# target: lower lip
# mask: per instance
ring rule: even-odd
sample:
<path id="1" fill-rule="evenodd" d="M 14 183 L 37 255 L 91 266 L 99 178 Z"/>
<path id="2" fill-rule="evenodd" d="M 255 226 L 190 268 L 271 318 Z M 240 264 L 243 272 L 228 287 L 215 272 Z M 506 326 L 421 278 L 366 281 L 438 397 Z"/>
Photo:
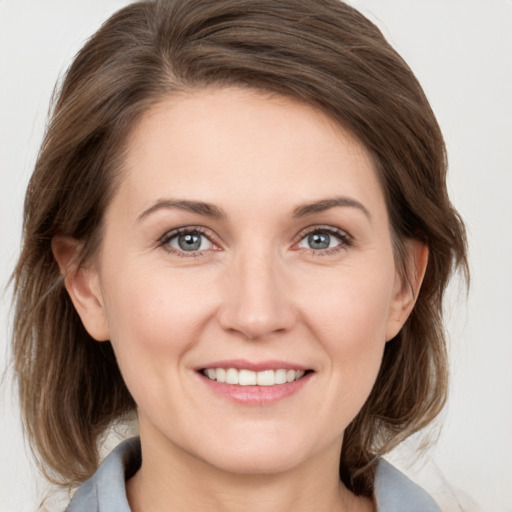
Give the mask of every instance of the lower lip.
<path id="1" fill-rule="evenodd" d="M 270 386 L 259 386 L 255 385 L 245 386 L 222 383 L 212 380 L 200 373 L 199 374 L 205 384 L 215 393 L 237 403 L 245 405 L 262 405 L 274 403 L 293 395 L 299 392 L 309 381 L 313 373 L 308 373 L 298 380 L 288 383 Z"/>

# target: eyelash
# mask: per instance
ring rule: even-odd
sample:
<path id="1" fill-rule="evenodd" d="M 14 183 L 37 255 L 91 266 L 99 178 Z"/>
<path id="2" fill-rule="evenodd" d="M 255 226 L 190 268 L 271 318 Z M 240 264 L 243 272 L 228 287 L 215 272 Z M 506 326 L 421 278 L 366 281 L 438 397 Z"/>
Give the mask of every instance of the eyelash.
<path id="1" fill-rule="evenodd" d="M 312 226 L 305 229 L 298 234 L 297 241 L 292 244 L 294 248 L 304 239 L 314 233 L 326 233 L 339 239 L 340 243 L 336 246 L 332 248 L 322 249 L 311 249 L 304 248 L 309 253 L 315 256 L 328 256 L 336 253 L 353 245 L 353 238 L 343 230 L 329 226 L 319 226 Z M 186 226 L 178 228 L 166 233 L 159 239 L 158 246 L 163 248 L 167 252 L 183 258 L 198 257 L 204 255 L 204 253 L 212 249 L 193 251 L 178 250 L 169 245 L 172 240 L 182 234 L 198 234 L 207 238 L 214 247 L 219 247 L 212 239 L 210 232 L 201 226 Z M 297 248 L 293 250 L 298 250 L 301 248 Z M 219 250 L 218 248 L 212 250 Z"/>
<path id="2" fill-rule="evenodd" d="M 164 234 L 159 240 L 158 245 L 171 254 L 177 255 L 179 257 L 188 258 L 202 256 L 207 250 L 197 251 L 188 251 L 178 250 L 169 245 L 172 240 L 182 234 L 198 234 L 208 239 L 212 245 L 216 246 L 215 242 L 212 241 L 212 237 L 206 229 L 200 226 L 185 226 L 173 230 Z"/>
<path id="3" fill-rule="evenodd" d="M 338 228 L 332 226 L 316 225 L 306 228 L 298 234 L 297 238 L 298 240 L 292 245 L 295 247 L 304 239 L 314 233 L 325 233 L 331 236 L 334 236 L 340 240 L 340 243 L 334 247 L 320 250 L 310 249 L 304 248 L 311 255 L 320 257 L 333 255 L 353 245 L 353 238 L 346 232 Z"/>

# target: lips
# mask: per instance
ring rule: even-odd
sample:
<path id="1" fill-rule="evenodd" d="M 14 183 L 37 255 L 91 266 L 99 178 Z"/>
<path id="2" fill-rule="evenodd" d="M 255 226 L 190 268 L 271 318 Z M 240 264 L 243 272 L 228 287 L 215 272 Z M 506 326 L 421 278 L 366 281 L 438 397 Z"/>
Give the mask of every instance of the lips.
<path id="1" fill-rule="evenodd" d="M 307 383 L 315 372 L 311 369 L 298 364 L 279 361 L 253 362 L 236 360 L 213 363 L 201 368 L 196 369 L 202 380 L 214 394 L 222 396 L 239 404 L 248 405 L 260 405 L 269 404 L 283 399 L 299 392 Z"/>

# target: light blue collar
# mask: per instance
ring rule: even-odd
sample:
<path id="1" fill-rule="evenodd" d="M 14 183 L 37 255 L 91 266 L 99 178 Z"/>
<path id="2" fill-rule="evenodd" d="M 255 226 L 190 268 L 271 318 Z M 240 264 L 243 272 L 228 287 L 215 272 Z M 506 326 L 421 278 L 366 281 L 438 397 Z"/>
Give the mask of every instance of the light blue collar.
<path id="1" fill-rule="evenodd" d="M 73 497 L 65 512 L 130 512 L 129 506 L 126 495 L 125 481 L 137 471 L 141 463 L 141 451 L 139 438 L 132 438 L 121 443 L 104 461 L 93 476 L 81 485 Z M 375 485 L 375 494 L 377 505 L 377 512 L 441 512 L 439 508 L 428 494 L 385 460 L 379 459 L 377 467 Z"/>

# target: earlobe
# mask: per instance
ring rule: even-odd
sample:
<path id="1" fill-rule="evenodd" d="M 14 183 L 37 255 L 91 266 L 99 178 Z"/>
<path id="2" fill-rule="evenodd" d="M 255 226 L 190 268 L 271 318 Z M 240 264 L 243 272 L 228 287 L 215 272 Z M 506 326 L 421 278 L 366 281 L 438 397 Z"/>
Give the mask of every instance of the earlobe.
<path id="1" fill-rule="evenodd" d="M 99 278 L 97 270 L 91 266 L 79 266 L 79 256 L 82 244 L 70 236 L 56 235 L 52 240 L 52 251 L 64 280 L 64 284 L 76 310 L 79 315 L 86 330 L 96 341 L 105 341 L 109 339 L 109 333 L 102 295 L 99 284 Z"/>
<path id="2" fill-rule="evenodd" d="M 406 321 L 413 309 L 420 290 L 427 267 L 429 251 L 427 246 L 416 240 L 408 240 L 406 243 L 406 251 L 405 274 L 397 270 L 395 277 L 395 283 L 393 293 L 392 301 L 388 317 L 386 336 L 386 341 L 390 340 L 396 336 Z"/>

